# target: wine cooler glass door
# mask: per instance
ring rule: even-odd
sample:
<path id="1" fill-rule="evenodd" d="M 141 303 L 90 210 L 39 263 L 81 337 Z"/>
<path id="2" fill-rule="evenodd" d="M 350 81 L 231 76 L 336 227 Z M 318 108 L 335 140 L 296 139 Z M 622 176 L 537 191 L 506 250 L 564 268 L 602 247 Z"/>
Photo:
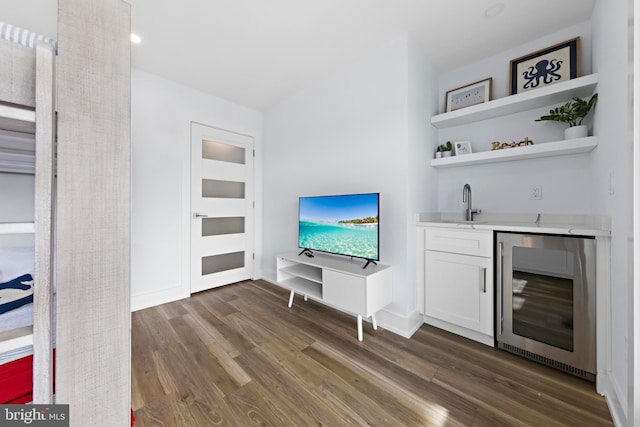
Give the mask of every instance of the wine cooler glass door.
<path id="1" fill-rule="evenodd" d="M 502 268 L 498 277 L 499 300 L 497 317 L 498 325 L 497 338 L 499 347 L 535 358 L 550 364 L 554 362 L 595 374 L 595 240 L 591 238 L 526 234 L 498 233 L 499 264 Z"/>

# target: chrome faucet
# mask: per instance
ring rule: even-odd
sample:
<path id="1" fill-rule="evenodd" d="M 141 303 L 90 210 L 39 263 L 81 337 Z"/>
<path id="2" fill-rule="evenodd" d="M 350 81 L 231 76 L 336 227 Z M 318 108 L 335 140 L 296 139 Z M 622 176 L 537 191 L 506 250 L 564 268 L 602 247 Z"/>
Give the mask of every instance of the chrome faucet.
<path id="1" fill-rule="evenodd" d="M 465 219 L 468 221 L 473 221 L 473 214 L 481 213 L 481 209 L 472 209 L 472 197 L 471 188 L 469 184 L 465 184 L 463 188 L 463 203 L 465 203 Z"/>

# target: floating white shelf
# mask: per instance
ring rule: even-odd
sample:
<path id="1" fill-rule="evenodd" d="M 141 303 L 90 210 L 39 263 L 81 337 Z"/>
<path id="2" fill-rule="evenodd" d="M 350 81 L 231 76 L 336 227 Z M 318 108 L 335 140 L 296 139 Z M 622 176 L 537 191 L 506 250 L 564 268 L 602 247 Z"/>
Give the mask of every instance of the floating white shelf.
<path id="1" fill-rule="evenodd" d="M 596 136 L 538 144 L 492 151 L 487 151 L 452 157 L 436 159 L 431 159 L 431 166 L 438 168 L 445 168 L 502 162 L 510 161 L 567 155 L 590 152 L 598 145 Z"/>
<path id="2" fill-rule="evenodd" d="M 578 78 L 522 93 L 501 98 L 484 103 L 437 115 L 431 117 L 431 124 L 437 128 L 446 128 L 498 117 L 546 106 L 563 103 L 574 97 L 582 98 L 593 94 L 598 82 L 598 74 L 593 74 Z"/>
<path id="3" fill-rule="evenodd" d="M 26 234 L 35 233 L 35 224 L 32 222 L 21 222 L 17 223 L 0 223 L 0 235 L 5 234 Z"/>

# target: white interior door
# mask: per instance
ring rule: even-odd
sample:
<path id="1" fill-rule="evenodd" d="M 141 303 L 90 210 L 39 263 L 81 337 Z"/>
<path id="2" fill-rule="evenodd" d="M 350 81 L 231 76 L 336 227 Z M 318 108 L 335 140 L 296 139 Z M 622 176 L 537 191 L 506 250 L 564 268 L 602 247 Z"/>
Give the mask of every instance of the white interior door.
<path id="1" fill-rule="evenodd" d="M 191 162 L 191 293 L 252 278 L 253 270 L 254 236 L 254 141 L 252 137 L 192 122 Z"/>

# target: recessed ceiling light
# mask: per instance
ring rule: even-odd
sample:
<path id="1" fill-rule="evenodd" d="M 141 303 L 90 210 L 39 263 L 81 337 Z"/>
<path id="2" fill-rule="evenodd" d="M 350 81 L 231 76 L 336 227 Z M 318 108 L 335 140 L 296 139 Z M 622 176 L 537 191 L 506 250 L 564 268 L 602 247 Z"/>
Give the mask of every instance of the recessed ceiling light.
<path id="1" fill-rule="evenodd" d="M 483 14 L 486 19 L 491 19 L 496 17 L 502 13 L 505 7 L 505 3 L 496 3 L 485 10 L 484 14 Z"/>
<path id="2" fill-rule="evenodd" d="M 131 37 L 131 42 L 137 44 L 141 43 L 141 37 L 138 35 L 134 33 L 131 33 L 130 39 Z"/>

